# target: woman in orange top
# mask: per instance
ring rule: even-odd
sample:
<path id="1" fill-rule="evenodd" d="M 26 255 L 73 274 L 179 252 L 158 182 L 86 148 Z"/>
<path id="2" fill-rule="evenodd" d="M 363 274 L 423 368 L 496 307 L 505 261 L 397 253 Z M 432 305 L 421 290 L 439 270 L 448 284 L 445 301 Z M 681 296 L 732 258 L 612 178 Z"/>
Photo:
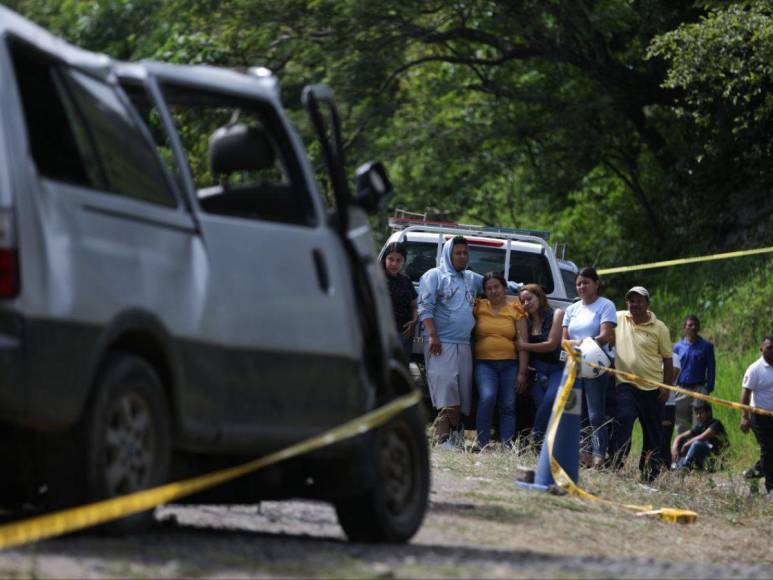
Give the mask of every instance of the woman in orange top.
<path id="1" fill-rule="evenodd" d="M 483 286 L 486 297 L 476 301 L 474 312 L 476 319 L 474 334 L 474 374 L 479 397 L 476 418 L 478 447 L 482 448 L 489 443 L 494 409 L 499 408 L 499 432 L 501 441 L 507 445 L 515 438 L 515 412 L 516 390 L 520 393 L 525 392 L 527 379 L 528 353 L 517 349 L 517 339 L 528 341 L 526 315 L 519 302 L 508 300 L 506 294 L 507 283 L 501 273 L 489 272 L 483 277 Z"/>

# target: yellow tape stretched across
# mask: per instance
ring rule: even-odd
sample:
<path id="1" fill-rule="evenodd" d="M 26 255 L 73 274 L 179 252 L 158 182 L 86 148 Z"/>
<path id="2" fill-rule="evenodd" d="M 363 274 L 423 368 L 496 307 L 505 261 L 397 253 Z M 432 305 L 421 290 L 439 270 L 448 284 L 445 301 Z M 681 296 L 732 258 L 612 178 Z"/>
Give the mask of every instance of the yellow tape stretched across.
<path id="1" fill-rule="evenodd" d="M 691 523 L 697 520 L 697 513 L 687 510 L 668 508 L 653 509 L 652 506 L 639 506 L 614 502 L 597 497 L 578 487 L 566 473 L 553 455 L 553 447 L 560 419 L 576 380 L 578 355 L 565 343 L 563 347 L 569 355 L 567 381 L 561 386 L 550 421 L 546 438 L 550 458 L 551 474 L 557 485 L 569 493 L 582 498 L 620 507 L 635 512 L 641 516 L 655 516 L 670 522 Z M 585 361 L 591 367 L 602 369 L 620 376 L 636 386 L 648 385 L 662 388 L 729 408 L 746 411 L 762 415 L 773 416 L 771 411 L 721 399 L 700 393 L 643 378 L 633 374 Z"/>
<path id="2" fill-rule="evenodd" d="M 721 406 L 728 408 L 745 411 L 755 414 L 773 417 L 773 411 L 768 410 L 722 399 L 709 395 L 675 386 L 669 385 L 641 377 L 634 374 L 621 371 L 586 361 L 589 366 L 607 371 L 623 378 L 627 382 L 631 383 L 638 387 L 645 385 L 661 388 L 686 395 L 690 397 L 703 400 Z"/>
<path id="3" fill-rule="evenodd" d="M 601 275 L 633 271 L 666 267 L 718 260 L 773 252 L 773 247 L 767 247 L 757 249 L 737 251 L 696 257 L 677 259 L 627 266 L 600 269 L 596 272 Z"/>
<path id="4" fill-rule="evenodd" d="M 416 390 L 373 411 L 314 437 L 247 463 L 208 474 L 127 495 L 0 526 L 0 550 L 21 545 L 79 530 L 150 509 L 240 477 L 286 459 L 300 455 L 361 434 L 385 423 L 394 416 L 418 403 L 422 396 Z"/>
<path id="5" fill-rule="evenodd" d="M 580 356 L 567 346 L 563 345 L 569 356 L 565 383 L 561 386 L 555 402 L 548 427 L 546 437 L 552 477 L 560 488 L 571 494 L 584 499 L 600 502 L 607 505 L 616 506 L 641 516 L 656 516 L 666 521 L 674 523 L 691 523 L 696 521 L 698 514 L 692 511 L 673 508 L 664 508 L 654 509 L 651 505 L 641 506 L 629 504 L 623 504 L 600 498 L 578 487 L 554 457 L 553 449 L 558 428 L 564 409 L 573 389 L 577 373 L 577 358 Z"/>

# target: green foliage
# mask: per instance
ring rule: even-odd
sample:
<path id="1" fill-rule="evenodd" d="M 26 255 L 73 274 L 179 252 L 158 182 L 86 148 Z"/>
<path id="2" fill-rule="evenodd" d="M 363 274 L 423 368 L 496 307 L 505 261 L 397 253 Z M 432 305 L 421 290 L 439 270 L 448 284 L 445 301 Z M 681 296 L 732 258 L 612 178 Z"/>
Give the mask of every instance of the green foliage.
<path id="1" fill-rule="evenodd" d="M 699 22 L 686 24 L 653 40 L 648 53 L 651 58 L 661 58 L 668 64 L 668 70 L 663 85 L 678 92 L 671 110 L 691 134 L 680 146 L 680 168 L 683 175 L 689 175 L 689 181 L 684 181 L 687 193 L 699 191 L 705 208 L 696 215 L 701 232 L 718 234 L 727 241 L 754 238 L 761 240 L 770 235 L 773 201 L 769 193 L 773 183 L 769 169 L 773 160 L 773 112 L 773 9 L 769 3 L 756 1 L 723 6 L 714 10 Z M 683 206 L 690 202 L 685 194 L 673 200 Z"/>
<path id="2" fill-rule="evenodd" d="M 756 245 L 769 239 L 773 228 L 773 180 L 768 169 L 773 151 L 771 10 L 766 2 L 690 2 L 609 0 L 497 2 L 490 0 L 443 2 L 411 0 L 104 0 L 11 0 L 8 5 L 76 44 L 122 59 L 149 59 L 233 67 L 266 66 L 281 76 L 283 99 L 308 142 L 311 132 L 300 110 L 300 93 L 305 84 L 324 82 L 333 86 L 341 107 L 350 170 L 367 159 L 380 158 L 390 167 L 397 194 L 393 205 L 418 210 L 435 209 L 444 217 L 491 224 L 520 225 L 551 230 L 558 241 L 568 241 L 575 262 L 608 266 Z M 312 144 L 311 153 L 320 168 L 318 150 Z"/>

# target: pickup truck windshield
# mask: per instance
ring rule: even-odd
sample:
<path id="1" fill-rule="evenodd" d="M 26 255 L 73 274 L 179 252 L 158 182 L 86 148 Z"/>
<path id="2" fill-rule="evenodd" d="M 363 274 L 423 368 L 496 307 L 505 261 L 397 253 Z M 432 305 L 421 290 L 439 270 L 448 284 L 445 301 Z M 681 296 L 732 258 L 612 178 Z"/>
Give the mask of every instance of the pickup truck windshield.
<path id="1" fill-rule="evenodd" d="M 576 285 L 576 281 L 577 275 L 575 271 L 571 271 L 561 268 L 561 273 L 564 284 L 566 291 L 567 298 L 574 300 L 577 296 Z"/>
<path id="2" fill-rule="evenodd" d="M 541 254 L 517 251 L 513 250 L 511 254 L 508 280 L 524 283 L 535 283 L 541 285 L 549 295 L 553 291 L 554 287 L 548 261 L 545 256 Z M 405 272 L 416 284 L 424 272 L 435 266 L 437 247 L 435 243 L 405 241 L 407 254 Z M 505 249 L 480 246 L 469 243 L 470 255 L 469 269 L 482 275 L 490 271 L 503 271 L 505 262 Z"/>

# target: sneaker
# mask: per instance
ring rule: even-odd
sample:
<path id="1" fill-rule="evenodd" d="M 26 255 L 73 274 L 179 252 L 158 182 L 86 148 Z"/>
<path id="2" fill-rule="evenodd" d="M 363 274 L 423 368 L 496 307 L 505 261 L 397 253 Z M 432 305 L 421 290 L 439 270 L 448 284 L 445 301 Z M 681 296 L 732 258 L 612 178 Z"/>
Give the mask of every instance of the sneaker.
<path id="1" fill-rule="evenodd" d="M 742 473 L 745 479 L 755 479 L 762 478 L 764 475 L 759 469 L 756 465 L 746 470 Z"/>
<path id="2" fill-rule="evenodd" d="M 448 438 L 447 442 L 451 444 L 457 448 L 464 448 L 464 431 L 462 430 L 456 429 L 451 431 Z"/>
<path id="3" fill-rule="evenodd" d="M 449 438 L 444 442 L 436 446 L 441 449 L 452 451 L 456 451 L 462 448 Z"/>
<path id="4" fill-rule="evenodd" d="M 513 453 L 518 453 L 518 447 L 516 442 L 511 440 L 512 441 L 508 441 L 502 442 L 502 448 L 504 452 Z"/>

